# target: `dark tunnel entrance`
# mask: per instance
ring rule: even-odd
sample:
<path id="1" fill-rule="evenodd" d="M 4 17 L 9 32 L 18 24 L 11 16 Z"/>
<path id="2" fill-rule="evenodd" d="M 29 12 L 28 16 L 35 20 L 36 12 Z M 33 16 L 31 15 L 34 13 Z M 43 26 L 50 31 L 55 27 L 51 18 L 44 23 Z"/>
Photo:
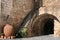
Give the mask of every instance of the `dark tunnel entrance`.
<path id="1" fill-rule="evenodd" d="M 54 32 L 54 20 L 52 19 L 48 19 L 46 20 L 45 21 L 44 26 L 43 31 L 44 29 L 44 35 L 47 35 L 55 33 Z"/>

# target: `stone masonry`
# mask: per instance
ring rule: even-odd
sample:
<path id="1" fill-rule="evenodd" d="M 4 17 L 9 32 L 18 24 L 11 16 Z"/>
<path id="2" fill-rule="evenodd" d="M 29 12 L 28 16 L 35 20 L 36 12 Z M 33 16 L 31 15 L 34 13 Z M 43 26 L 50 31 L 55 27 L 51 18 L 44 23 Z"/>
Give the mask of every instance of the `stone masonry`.
<path id="1" fill-rule="evenodd" d="M 0 0 L 0 34 L 2 31 L 2 29 L 4 25 L 8 23 L 9 24 L 13 25 L 15 29 L 18 28 L 18 27 L 21 23 L 27 14 L 32 10 L 34 6 L 32 5 L 34 5 L 33 0 Z M 7 19 L 7 17 L 8 17 L 8 18 Z"/>
<path id="2" fill-rule="evenodd" d="M 6 23 L 8 23 L 14 26 L 15 28 L 18 28 L 19 25 L 21 24 L 26 15 L 34 8 L 34 1 L 33 0 L 0 0 L 0 34 L 2 32 L 2 29 L 3 27 Z M 52 15 L 56 16 L 60 20 L 60 0 L 42 0 L 43 1 L 43 4 L 42 4 L 43 6 L 42 6 L 39 8 L 39 15 L 44 14 L 44 13 L 52 14 Z M 60 23 L 58 21 L 54 20 L 54 36 L 60 36 Z M 6 19 L 8 17 L 8 19 Z M 8 16 L 9 16 L 9 17 Z M 32 23 L 32 22 L 31 22 Z M 31 26 L 31 25 L 30 26 Z M 32 34 L 31 35 L 32 35 Z"/>

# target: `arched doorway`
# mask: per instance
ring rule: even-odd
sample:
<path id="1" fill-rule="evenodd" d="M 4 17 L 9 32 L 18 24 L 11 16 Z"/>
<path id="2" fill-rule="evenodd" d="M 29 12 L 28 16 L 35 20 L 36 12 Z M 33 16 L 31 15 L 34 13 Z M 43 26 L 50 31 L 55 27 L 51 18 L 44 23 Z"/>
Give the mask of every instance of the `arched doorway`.
<path id="1" fill-rule="evenodd" d="M 54 34 L 54 20 L 60 21 L 57 19 L 58 18 L 53 15 L 49 14 L 45 13 L 47 14 L 43 14 L 39 16 L 34 20 L 31 28 L 32 28 L 32 32 L 31 32 L 33 36 L 38 36 L 45 35 Z"/>

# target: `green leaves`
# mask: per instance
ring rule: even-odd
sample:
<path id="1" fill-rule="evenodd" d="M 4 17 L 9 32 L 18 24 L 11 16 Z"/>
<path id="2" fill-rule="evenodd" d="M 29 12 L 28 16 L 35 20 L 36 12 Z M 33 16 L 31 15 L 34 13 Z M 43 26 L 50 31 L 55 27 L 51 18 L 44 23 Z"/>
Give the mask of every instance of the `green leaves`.
<path id="1" fill-rule="evenodd" d="M 22 28 L 20 32 L 21 32 L 21 36 L 23 37 L 27 37 L 26 36 L 27 29 L 26 28 Z"/>

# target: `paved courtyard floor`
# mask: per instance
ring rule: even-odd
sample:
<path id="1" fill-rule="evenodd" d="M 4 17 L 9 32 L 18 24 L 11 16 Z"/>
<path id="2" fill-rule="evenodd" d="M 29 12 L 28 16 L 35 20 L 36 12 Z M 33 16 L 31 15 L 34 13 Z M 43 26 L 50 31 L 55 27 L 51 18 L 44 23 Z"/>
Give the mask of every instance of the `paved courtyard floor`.
<path id="1" fill-rule="evenodd" d="M 18 38 L 20 39 L 16 38 L 18 39 L 12 39 L 15 40 L 60 40 L 60 37 L 55 37 L 52 35 L 46 35 L 42 36 L 38 36 L 36 37 L 24 38 Z M 5 40 L 9 40 L 11 39 L 7 39 Z"/>

